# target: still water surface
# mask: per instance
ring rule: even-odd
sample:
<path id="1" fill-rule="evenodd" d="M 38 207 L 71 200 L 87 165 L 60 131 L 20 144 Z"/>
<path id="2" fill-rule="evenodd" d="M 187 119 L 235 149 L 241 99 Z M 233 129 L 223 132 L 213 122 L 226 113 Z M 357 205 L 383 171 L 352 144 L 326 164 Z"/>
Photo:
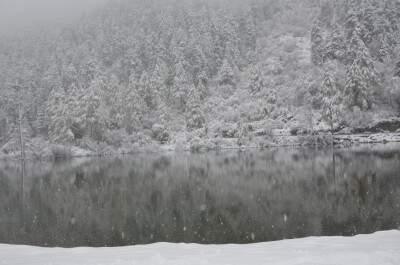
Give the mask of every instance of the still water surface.
<path id="1" fill-rule="evenodd" d="M 349 235 L 400 228 L 400 145 L 375 145 L 337 149 L 313 149 L 287 148 L 199 153 L 179 152 L 49 161 L 27 161 L 24 166 L 16 162 L 0 162 L 0 243 L 69 247 L 82 246 L 117 246 L 161 242 L 230 243 L 246 243 L 312 236 Z"/>

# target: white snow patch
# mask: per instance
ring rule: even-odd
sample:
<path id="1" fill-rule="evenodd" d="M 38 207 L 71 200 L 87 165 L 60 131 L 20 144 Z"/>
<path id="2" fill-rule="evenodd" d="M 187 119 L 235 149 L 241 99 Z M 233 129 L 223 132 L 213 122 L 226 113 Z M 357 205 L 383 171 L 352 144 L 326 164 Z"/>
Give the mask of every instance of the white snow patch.
<path id="1" fill-rule="evenodd" d="M 0 245 L 0 264 L 51 264 L 55 265 L 76 264 L 139 264 L 222 264 L 280 264 L 284 265 L 297 264 L 323 265 L 346 264 L 355 264 L 359 265 L 368 264 L 393 265 L 400 264 L 400 231 L 392 230 L 366 235 L 358 235 L 354 237 L 315 237 L 242 245 L 209 245 L 187 244 L 158 243 L 150 245 L 141 245 L 125 247 L 105 248 L 75 248 L 71 249 L 53 248 L 42 248 L 29 246 L 7 245 Z"/>

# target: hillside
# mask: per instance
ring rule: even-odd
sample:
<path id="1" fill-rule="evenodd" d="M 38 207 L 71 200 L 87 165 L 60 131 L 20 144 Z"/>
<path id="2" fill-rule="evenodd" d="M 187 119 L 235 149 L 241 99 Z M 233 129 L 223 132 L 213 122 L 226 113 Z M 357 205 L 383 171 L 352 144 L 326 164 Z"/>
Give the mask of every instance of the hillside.
<path id="1" fill-rule="evenodd" d="M 285 144 L 276 136 L 335 132 L 349 132 L 385 121 L 398 124 L 400 97 L 400 0 L 340 0 L 334 1 L 314 0 L 300 1 L 252 0 L 238 1 L 216 0 L 188 1 L 184 0 L 134 1 L 110 1 L 101 10 L 83 17 L 57 30 L 43 29 L 0 39 L 0 157 L 17 157 L 20 152 L 20 127 L 27 157 L 60 156 L 168 149 L 203 149 L 246 146 L 262 146 Z"/>

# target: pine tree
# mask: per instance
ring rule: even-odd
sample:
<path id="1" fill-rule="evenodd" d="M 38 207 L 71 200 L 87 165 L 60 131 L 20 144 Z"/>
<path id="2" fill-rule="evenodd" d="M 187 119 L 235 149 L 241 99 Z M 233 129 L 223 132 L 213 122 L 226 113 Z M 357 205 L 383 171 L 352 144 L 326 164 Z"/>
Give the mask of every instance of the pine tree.
<path id="1" fill-rule="evenodd" d="M 334 60 L 343 61 L 344 57 L 344 53 L 345 47 L 344 39 L 341 33 L 339 26 L 336 24 L 330 36 L 327 41 L 326 46 L 326 57 L 329 59 Z"/>
<path id="2" fill-rule="evenodd" d="M 277 98 L 276 89 L 272 87 L 270 87 L 267 92 L 267 103 L 270 104 L 275 104 L 277 102 Z"/>
<path id="3" fill-rule="evenodd" d="M 397 31 L 397 35 L 399 33 L 399 29 L 400 15 L 399 16 L 400 10 L 400 1 L 386 0 L 388 1 L 385 1 L 384 11 L 385 15 L 385 18 L 387 18 L 388 24 L 389 24 L 391 28 L 391 32 L 396 33 Z"/>
<path id="4" fill-rule="evenodd" d="M 121 113 L 122 99 L 122 87 L 119 83 L 119 81 L 116 75 L 112 74 L 108 81 L 107 85 L 104 87 L 105 89 L 103 92 L 102 98 L 104 101 L 108 110 L 108 118 L 112 121 L 110 124 L 112 129 L 121 127 L 123 122 L 123 117 Z"/>
<path id="5" fill-rule="evenodd" d="M 257 68 L 253 68 L 250 74 L 248 88 L 250 91 L 250 93 L 254 95 L 263 90 L 264 86 L 264 81 L 261 73 L 259 69 Z"/>
<path id="6" fill-rule="evenodd" d="M 155 106 L 155 105 L 153 102 L 153 97 L 152 90 L 150 86 L 150 82 L 149 79 L 148 74 L 145 70 L 142 74 L 138 84 L 138 91 L 140 96 L 144 101 L 146 105 L 146 108 L 150 110 L 154 110 Z"/>
<path id="7" fill-rule="evenodd" d="M 0 113 L 0 143 L 2 143 L 6 142 L 7 138 L 7 121 L 5 117 L 4 113 Z"/>
<path id="8" fill-rule="evenodd" d="M 230 20 L 231 19 L 225 18 L 225 21 L 222 26 L 222 34 L 221 39 L 223 40 L 224 46 L 224 58 L 233 66 L 235 65 L 241 67 L 242 60 L 240 52 L 238 48 L 238 38 L 236 28 Z"/>
<path id="9" fill-rule="evenodd" d="M 70 129 L 69 124 L 66 107 L 66 95 L 62 88 L 55 90 L 53 90 L 47 102 L 46 109 L 46 123 L 48 124 L 49 134 L 50 139 L 54 142 L 63 142 L 72 140 L 74 136 Z"/>
<path id="10" fill-rule="evenodd" d="M 261 61 L 263 58 L 262 59 L 263 52 L 263 48 L 260 40 L 258 39 L 256 39 L 255 46 L 255 48 L 253 52 L 250 57 L 249 62 L 250 64 L 254 64 Z"/>
<path id="11" fill-rule="evenodd" d="M 140 97 L 137 89 L 137 85 L 135 80 L 131 80 L 127 88 L 125 93 L 124 108 L 124 126 L 128 134 L 132 134 L 135 131 L 139 130 L 140 125 L 140 121 L 144 107 L 144 103 Z"/>
<path id="12" fill-rule="evenodd" d="M 362 109 L 367 109 L 371 108 L 374 101 L 374 97 L 373 92 L 378 83 L 373 63 L 365 46 L 362 46 L 348 72 L 346 78 L 346 84 L 344 93 L 345 101 L 349 107 L 357 106 Z"/>
<path id="13" fill-rule="evenodd" d="M 354 9 L 356 8 L 353 6 L 351 6 L 347 11 L 344 27 L 345 27 L 346 35 L 346 40 L 349 42 L 351 40 L 352 34 L 355 28 L 359 26 L 359 21 L 356 13 Z"/>
<path id="14" fill-rule="evenodd" d="M 254 50 L 255 48 L 256 40 L 257 38 L 256 23 L 251 10 L 250 8 L 246 9 L 243 20 L 242 27 L 244 43 L 245 50 L 246 49 Z"/>
<path id="15" fill-rule="evenodd" d="M 199 45 L 196 45 L 193 49 L 193 54 L 191 62 L 192 69 L 193 75 L 194 84 L 197 85 L 200 83 L 205 86 L 208 84 L 209 77 L 208 76 L 209 68 L 206 61 L 206 57 L 204 53 Z"/>
<path id="16" fill-rule="evenodd" d="M 149 80 L 149 85 L 153 110 L 157 111 L 163 108 L 165 97 L 164 95 L 169 94 L 166 91 L 165 81 L 167 73 L 166 70 L 160 62 L 158 61 L 156 65 L 151 74 L 151 76 Z"/>
<path id="17" fill-rule="evenodd" d="M 188 131 L 199 129 L 204 127 L 206 122 L 204 117 L 204 113 L 201 107 L 200 96 L 193 84 L 189 89 L 188 100 L 186 115 L 186 119 L 187 127 Z"/>
<path id="18" fill-rule="evenodd" d="M 131 78 L 132 74 L 135 78 L 139 79 L 142 72 L 144 68 L 140 56 L 140 52 L 138 47 L 139 43 L 135 43 L 131 45 L 136 48 L 129 48 L 126 52 L 126 54 L 122 62 L 125 70 L 128 77 Z"/>
<path id="19" fill-rule="evenodd" d="M 68 89 L 70 86 L 75 85 L 77 88 L 79 85 L 79 81 L 76 69 L 74 65 L 73 64 L 69 64 L 63 72 L 62 77 L 62 85 L 63 87 Z"/>
<path id="20" fill-rule="evenodd" d="M 159 93 L 161 97 L 166 98 L 168 97 L 167 84 L 171 78 L 169 69 L 168 68 L 167 64 L 165 61 L 158 58 L 154 69 L 152 73 L 151 81 L 152 85 L 156 88 Z"/>
<path id="21" fill-rule="evenodd" d="M 95 78 L 87 89 L 82 97 L 82 107 L 85 113 L 84 120 L 84 126 L 86 133 L 90 138 L 101 141 L 103 137 L 104 132 L 108 125 L 107 121 L 108 121 L 107 117 L 106 108 L 101 97 L 101 91 L 105 85 L 101 78 Z"/>
<path id="22" fill-rule="evenodd" d="M 231 66 L 227 60 L 225 60 L 222 65 L 219 72 L 218 81 L 220 85 L 235 85 L 235 79 L 232 67 Z"/>
<path id="23" fill-rule="evenodd" d="M 324 41 L 322 36 L 322 32 L 320 27 L 319 22 L 315 22 L 311 32 L 311 60 L 313 64 L 319 66 L 323 64 L 324 58 Z"/>
<path id="24" fill-rule="evenodd" d="M 345 32 L 346 36 L 345 36 L 348 49 L 347 50 L 347 63 L 351 63 L 355 59 L 357 52 L 362 44 L 364 44 L 362 36 L 364 31 L 361 23 L 360 22 L 360 18 L 362 18 L 362 13 L 359 8 L 358 2 L 353 0 L 349 2 L 344 25 Z"/>
<path id="25" fill-rule="evenodd" d="M 360 27 L 356 27 L 352 32 L 351 38 L 349 41 L 347 53 L 347 62 L 350 63 L 356 59 L 357 52 L 363 47 L 365 47 L 365 45 L 361 38 L 360 37 L 361 33 L 361 29 Z"/>
<path id="26" fill-rule="evenodd" d="M 47 134 L 47 128 L 45 118 L 45 114 L 46 100 L 44 100 L 48 97 L 43 95 L 40 95 L 37 100 L 36 105 L 37 103 L 36 109 L 37 107 L 36 115 L 34 123 L 34 128 L 37 132 L 37 133 L 45 135 Z"/>
<path id="27" fill-rule="evenodd" d="M 400 77 L 400 61 L 399 60 L 396 64 L 394 77 L 395 76 Z"/>
<path id="28" fill-rule="evenodd" d="M 373 38 L 373 34 L 375 31 L 375 25 L 376 15 L 375 17 L 376 10 L 374 10 L 372 6 L 368 5 L 363 9 L 362 15 L 363 13 L 362 24 L 362 29 L 364 30 L 362 33 L 362 38 L 364 42 L 364 43 L 368 44 L 372 42 Z"/>
<path id="29" fill-rule="evenodd" d="M 380 34 L 378 38 L 378 59 L 382 62 L 390 56 L 391 51 L 386 34 Z"/>
<path id="30" fill-rule="evenodd" d="M 332 1 L 324 1 L 322 4 L 320 14 L 318 19 L 324 26 L 329 27 L 331 26 L 331 24 L 333 17 L 334 12 L 333 5 Z"/>
<path id="31" fill-rule="evenodd" d="M 239 69 L 242 65 L 242 59 L 240 53 L 240 52 L 236 43 L 232 41 L 228 41 L 226 44 L 225 48 L 225 52 L 224 56 L 228 61 L 231 65 L 235 65 L 239 67 Z"/>
<path id="32" fill-rule="evenodd" d="M 68 91 L 68 96 L 67 94 L 65 105 L 65 114 L 67 118 L 67 125 L 73 134 L 74 138 L 78 138 L 78 139 L 82 138 L 85 132 L 86 127 L 85 120 L 86 113 L 84 107 L 84 101 L 85 93 L 83 90 L 79 89 L 73 84 Z"/>
<path id="33" fill-rule="evenodd" d="M 320 93 L 321 97 L 321 102 L 323 117 L 329 124 L 331 128 L 331 132 L 333 132 L 333 128 L 334 122 L 338 119 L 340 99 L 338 89 L 337 89 L 334 81 L 329 73 L 325 71 L 324 80 L 321 89 Z"/>
<path id="34" fill-rule="evenodd" d="M 4 101 L 2 97 L 0 100 L 0 143 L 2 143 L 6 141 L 7 135 L 7 118 L 5 102 Z M 0 89 L 2 89 L 1 82 L 0 84 Z"/>
<path id="35" fill-rule="evenodd" d="M 173 80 L 172 93 L 174 99 L 175 105 L 179 108 L 185 108 L 187 99 L 187 94 L 190 86 L 189 77 L 184 67 L 184 63 L 180 60 L 175 67 L 175 75 Z"/>

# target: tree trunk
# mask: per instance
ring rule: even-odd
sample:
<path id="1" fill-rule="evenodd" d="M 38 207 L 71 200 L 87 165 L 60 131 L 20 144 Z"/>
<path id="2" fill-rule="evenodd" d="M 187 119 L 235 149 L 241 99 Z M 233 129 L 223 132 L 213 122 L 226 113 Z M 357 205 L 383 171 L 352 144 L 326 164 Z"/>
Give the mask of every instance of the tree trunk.
<path id="1" fill-rule="evenodd" d="M 24 160 L 25 158 L 25 154 L 23 138 L 22 132 L 21 117 L 21 112 L 20 103 L 18 103 L 18 107 L 19 121 L 19 126 L 20 140 L 21 156 L 21 160 Z"/>

